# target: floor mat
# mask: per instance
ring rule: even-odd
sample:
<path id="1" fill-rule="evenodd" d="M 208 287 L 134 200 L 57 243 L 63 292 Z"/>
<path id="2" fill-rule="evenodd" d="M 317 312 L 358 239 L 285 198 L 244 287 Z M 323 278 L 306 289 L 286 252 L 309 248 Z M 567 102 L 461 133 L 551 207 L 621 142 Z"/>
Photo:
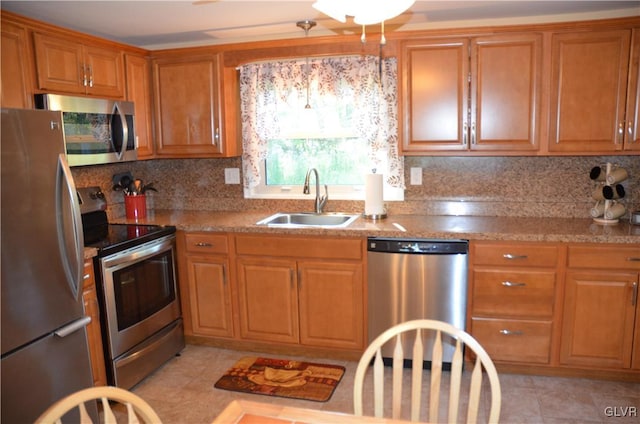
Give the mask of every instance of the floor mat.
<path id="1" fill-rule="evenodd" d="M 344 366 L 296 361 L 291 360 L 256 357 L 243 357 L 238 361 L 215 383 L 214 387 L 219 389 L 271 396 L 276 396 L 322 402 L 329 400 L 345 372 Z"/>

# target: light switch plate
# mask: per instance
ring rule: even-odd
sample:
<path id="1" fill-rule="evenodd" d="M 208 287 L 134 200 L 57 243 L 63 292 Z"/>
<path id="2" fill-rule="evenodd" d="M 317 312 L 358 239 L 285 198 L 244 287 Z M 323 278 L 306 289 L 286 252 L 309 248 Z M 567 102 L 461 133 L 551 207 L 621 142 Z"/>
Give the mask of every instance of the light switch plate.
<path id="1" fill-rule="evenodd" d="M 416 167 L 412 167 L 410 170 L 410 184 L 413 185 L 422 185 L 422 168 Z"/>
<path id="2" fill-rule="evenodd" d="M 225 184 L 240 184 L 240 172 L 239 168 L 225 168 Z"/>

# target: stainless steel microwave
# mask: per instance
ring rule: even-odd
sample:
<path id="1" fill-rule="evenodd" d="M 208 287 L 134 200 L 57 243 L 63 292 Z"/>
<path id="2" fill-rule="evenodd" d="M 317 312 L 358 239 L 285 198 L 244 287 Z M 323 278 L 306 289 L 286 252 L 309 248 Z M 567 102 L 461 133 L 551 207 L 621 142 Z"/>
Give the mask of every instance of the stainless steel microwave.
<path id="1" fill-rule="evenodd" d="M 72 166 L 92 165 L 137 160 L 137 146 L 135 132 L 134 106 L 133 102 L 50 94 L 36 94 L 35 103 L 37 108 L 62 112 L 63 129 L 68 163 Z"/>

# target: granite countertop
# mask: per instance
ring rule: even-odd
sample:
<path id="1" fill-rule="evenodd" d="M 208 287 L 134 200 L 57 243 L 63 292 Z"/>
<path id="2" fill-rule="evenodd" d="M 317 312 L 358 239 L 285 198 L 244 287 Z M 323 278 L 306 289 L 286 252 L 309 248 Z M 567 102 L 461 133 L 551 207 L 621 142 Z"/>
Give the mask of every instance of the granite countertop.
<path id="1" fill-rule="evenodd" d="M 233 212 L 170 210 L 149 211 L 147 218 L 137 222 L 143 224 L 175 225 L 178 230 L 260 233 L 280 234 L 354 236 L 370 236 L 416 238 L 528 241 L 616 243 L 640 243 L 640 226 L 630 225 L 628 221 L 622 221 L 613 225 L 598 225 L 590 219 L 568 218 L 481 217 L 467 216 L 392 215 L 383 220 L 371 221 L 360 217 L 346 228 L 327 229 L 323 228 L 278 228 L 255 224 L 271 214 L 267 212 Z M 113 222 L 135 223 L 124 218 Z"/>

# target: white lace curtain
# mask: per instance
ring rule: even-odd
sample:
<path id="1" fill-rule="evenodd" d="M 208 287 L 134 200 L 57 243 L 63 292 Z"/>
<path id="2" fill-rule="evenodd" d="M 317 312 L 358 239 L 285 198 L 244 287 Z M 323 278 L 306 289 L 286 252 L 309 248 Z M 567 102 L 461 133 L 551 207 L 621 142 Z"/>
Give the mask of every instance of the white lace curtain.
<path id="1" fill-rule="evenodd" d="M 266 157 L 268 140 L 278 138 L 282 129 L 277 110 L 292 97 L 298 97 L 302 108 L 307 100 L 307 81 L 311 81 L 313 103 L 327 97 L 339 103 L 341 99 L 349 99 L 354 102 L 354 113 L 352 117 L 356 135 L 366 141 L 371 168 L 384 175 L 388 185 L 397 188 L 404 188 L 404 163 L 398 153 L 397 134 L 398 123 L 397 104 L 397 60 L 393 58 L 382 59 L 374 56 L 348 56 L 333 58 L 311 59 L 307 61 L 283 61 L 248 64 L 241 67 L 240 72 L 241 115 L 242 123 L 244 184 L 246 188 L 254 187 L 260 183 L 260 164 Z"/>

